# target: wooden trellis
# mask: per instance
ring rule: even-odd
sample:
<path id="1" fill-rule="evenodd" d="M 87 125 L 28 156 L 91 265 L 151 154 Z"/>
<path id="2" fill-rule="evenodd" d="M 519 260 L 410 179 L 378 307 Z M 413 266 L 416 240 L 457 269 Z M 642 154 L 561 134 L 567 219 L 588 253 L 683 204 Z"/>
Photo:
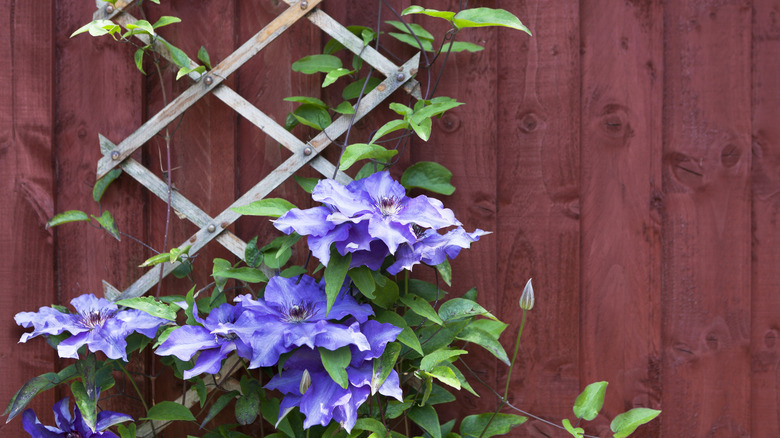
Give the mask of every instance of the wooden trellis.
<path id="1" fill-rule="evenodd" d="M 345 133 L 353 119 L 353 115 L 342 115 L 321 133 L 308 142 L 301 141 L 233 90 L 223 83 L 229 76 L 300 19 L 304 17 L 365 61 L 385 77 L 384 81 L 363 97 L 355 110 L 354 121 L 359 120 L 398 89 L 402 89 L 420 99 L 419 84 L 414 78 L 417 72 L 420 54 L 398 67 L 317 7 L 322 0 L 285 0 L 289 7 L 210 71 L 202 75 L 194 72 L 189 75 L 194 83 L 129 136 L 116 145 L 100 134 L 99 141 L 103 156 L 97 164 L 97 177 L 101 178 L 117 166 L 164 201 L 168 202 L 168 185 L 130 155 L 172 122 L 197 101 L 211 93 L 290 151 L 292 155 L 216 216 L 212 217 L 176 190 L 171 193 L 171 206 L 181 217 L 186 218 L 200 229 L 178 247 L 182 249 L 190 245 L 189 254 L 194 254 L 213 239 L 240 258 L 244 257 L 246 243 L 226 229 L 241 216 L 231 209 L 262 199 L 306 164 L 328 177 L 334 174 L 337 167 L 319 154 L 332 142 Z M 116 300 L 142 296 L 161 279 L 175 269 L 178 263 L 166 263 L 152 268 L 123 291 L 103 281 L 107 298 Z M 111 19 L 124 28 L 138 20 L 123 9 L 130 4 L 120 0 L 113 5 L 100 1 L 94 19 Z M 151 48 L 170 61 L 171 57 L 161 38 L 157 37 Z M 216 380 L 221 384 L 228 376 L 226 371 L 233 369 L 237 359 L 228 358 Z M 177 401 L 189 406 L 197 400 L 196 392 L 190 391 Z M 151 424 L 146 424 L 137 431 L 139 437 L 152 435 Z M 338 171 L 336 179 L 348 183 L 350 177 Z M 136 35 L 145 45 L 151 42 L 148 35 Z M 166 426 L 162 423 L 154 422 L 157 430 Z M 194 68 L 197 64 L 190 60 L 190 66 Z"/>

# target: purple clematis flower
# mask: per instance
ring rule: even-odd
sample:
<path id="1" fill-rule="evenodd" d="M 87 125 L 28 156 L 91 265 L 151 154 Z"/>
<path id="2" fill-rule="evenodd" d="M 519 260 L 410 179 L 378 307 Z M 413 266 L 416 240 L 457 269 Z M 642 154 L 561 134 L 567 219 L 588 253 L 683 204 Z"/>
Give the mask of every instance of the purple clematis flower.
<path id="1" fill-rule="evenodd" d="M 297 405 L 306 418 L 303 425 L 305 429 L 318 424 L 324 426 L 334 419 L 349 433 L 357 420 L 357 410 L 367 399 L 370 394 L 379 393 L 402 401 L 402 394 L 399 384 L 398 374 L 393 370 L 384 382 L 376 388 L 376 377 L 373 372 L 373 360 L 382 354 L 387 343 L 394 340 L 401 329 L 389 324 L 384 324 L 371 320 L 361 325 L 361 329 L 368 339 L 371 346 L 369 350 L 359 350 L 351 346 L 352 357 L 349 365 L 346 369 L 349 383 L 345 390 L 334 381 L 323 367 L 319 353 L 315 350 L 303 348 L 293 353 L 285 363 L 283 372 L 271 379 L 266 388 L 279 390 L 285 395 L 280 406 L 280 420 Z M 301 382 L 306 374 L 310 377 L 311 384 L 306 388 L 301 386 Z"/>
<path id="2" fill-rule="evenodd" d="M 234 333 L 247 344 L 251 345 L 253 352 L 249 368 L 275 365 L 282 354 L 304 345 L 310 348 L 323 347 L 331 351 L 350 344 L 361 350 L 368 350 L 370 346 L 365 336 L 360 331 L 359 323 L 365 322 L 373 312 L 369 304 L 360 304 L 350 295 L 342 291 L 337 297 L 327 316 L 324 283 L 317 283 L 314 278 L 303 275 L 298 282 L 296 278 L 273 277 L 268 282 L 263 299 L 257 300 L 248 295 L 235 298 L 243 305 L 245 310 L 234 324 L 224 326 L 219 332 Z M 353 322 L 344 324 L 337 322 L 346 318 Z"/>
<path id="3" fill-rule="evenodd" d="M 386 269 L 390 274 L 398 274 L 402 269 L 412 270 L 412 266 L 421 262 L 433 266 L 443 263 L 447 259 L 454 259 L 463 248 L 469 248 L 471 243 L 477 241 L 482 236 L 491 233 L 478 229 L 472 233 L 468 233 L 460 226 L 442 235 L 433 229 L 422 230 L 418 238 L 414 243 L 401 245 L 395 255 L 396 261 Z"/>
<path id="4" fill-rule="evenodd" d="M 70 301 L 77 313 L 65 313 L 50 307 L 41 307 L 38 312 L 21 312 L 15 315 L 16 324 L 26 328 L 34 327 L 33 332 L 23 334 L 19 342 L 24 342 L 39 335 L 57 335 L 67 332 L 73 335 L 58 344 L 57 349 L 60 357 L 78 359 L 78 349 L 84 345 L 92 352 L 102 351 L 110 359 L 122 359 L 127 363 L 126 337 L 135 331 L 149 338 L 154 337 L 160 325 L 169 322 L 136 309 L 119 310 L 117 305 L 105 299 L 96 297 L 92 294 L 84 294 Z"/>
<path id="5" fill-rule="evenodd" d="M 292 209 L 273 222 L 279 230 L 289 234 L 294 231 L 299 234 L 308 236 L 308 244 L 313 254 L 326 266 L 330 257 L 330 246 L 334 243 L 340 254 L 353 253 L 352 267 L 363 264 L 377 270 L 386 255 L 395 253 L 401 244 L 412 244 L 417 240 L 414 227 L 437 230 L 443 228 L 460 225 L 451 210 L 443 207 L 441 202 L 423 195 L 412 198 L 408 197 L 403 186 L 392 178 L 386 170 L 344 186 L 332 180 L 321 180 L 311 193 L 315 201 L 322 202 L 324 206 L 304 210 Z"/>
<path id="6" fill-rule="evenodd" d="M 173 355 L 182 360 L 190 360 L 197 352 L 201 352 L 197 359 L 194 367 L 183 372 L 184 379 L 188 379 L 202 373 L 217 374 L 223 361 L 231 351 L 236 351 L 239 356 L 248 360 L 252 358 L 252 348 L 240 339 L 231 329 L 232 325 L 236 322 L 244 311 L 244 307 L 240 301 L 236 306 L 226 303 L 211 311 L 205 320 L 199 317 L 196 305 L 193 310 L 193 317 L 203 326 L 195 326 L 189 325 L 180 327 L 172 331 L 167 338 L 155 351 L 157 355 L 166 356 Z"/>
<path id="7" fill-rule="evenodd" d="M 83 419 L 77 405 L 75 409 L 75 413 L 73 417 L 69 410 L 69 399 L 65 398 L 56 403 L 53 408 L 57 427 L 42 425 L 31 408 L 22 412 L 24 430 L 34 438 L 119 438 L 113 432 L 104 430 L 111 426 L 123 422 L 133 420 L 129 415 L 107 411 L 98 412 L 97 417 L 96 427 L 93 431 Z"/>

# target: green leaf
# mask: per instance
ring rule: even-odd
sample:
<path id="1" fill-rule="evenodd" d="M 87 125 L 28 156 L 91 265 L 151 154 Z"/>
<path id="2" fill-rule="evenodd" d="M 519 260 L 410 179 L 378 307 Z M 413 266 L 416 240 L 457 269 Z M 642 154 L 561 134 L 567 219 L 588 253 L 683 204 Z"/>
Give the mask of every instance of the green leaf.
<path id="1" fill-rule="evenodd" d="M 432 121 L 430 118 L 426 118 L 417 123 L 410 121 L 409 125 L 412 129 L 422 140 L 427 142 L 430 137 L 431 130 L 432 126 Z"/>
<path id="2" fill-rule="evenodd" d="M 469 416 L 463 419 L 460 426 L 460 434 L 465 438 L 477 438 L 481 436 L 483 438 L 489 438 L 496 435 L 502 435 L 507 433 L 515 427 L 522 424 L 527 421 L 527 417 L 511 414 L 499 413 L 494 415 L 493 413 L 484 413 L 482 414 Z"/>
<path id="3" fill-rule="evenodd" d="M 300 177 L 296 175 L 293 175 L 293 179 L 297 182 L 302 189 L 308 193 L 312 193 L 315 186 L 319 183 L 320 179 L 314 178 Z"/>
<path id="4" fill-rule="evenodd" d="M 584 434 L 584 429 L 582 428 L 575 428 L 571 425 L 570 420 L 566 419 L 562 419 L 562 424 L 566 430 L 567 431 L 574 437 L 577 438 L 583 438 Z"/>
<path id="5" fill-rule="evenodd" d="M 160 253 L 149 258 L 142 263 L 139 267 L 153 266 L 164 263 L 169 262 L 170 258 L 170 253 Z"/>
<path id="6" fill-rule="evenodd" d="M 143 56 L 145 52 L 145 51 L 148 46 L 146 46 L 139 48 L 134 54 L 134 61 L 137 68 L 141 73 L 145 75 L 146 74 L 143 68 Z M 93 190 L 93 198 L 94 196 L 94 188 Z"/>
<path id="7" fill-rule="evenodd" d="M 418 6 L 413 5 L 408 7 L 402 11 L 401 15 L 414 14 L 422 14 L 434 17 L 446 19 L 451 21 L 455 14 L 455 12 L 449 11 L 440 11 L 433 9 L 428 9 Z"/>
<path id="8" fill-rule="evenodd" d="M 177 47 L 172 45 L 165 41 L 161 41 L 165 46 L 168 50 L 170 54 L 172 62 L 177 66 L 181 68 L 189 68 L 190 64 L 189 57 L 182 50 Z"/>
<path id="9" fill-rule="evenodd" d="M 447 111 L 464 104 L 462 102 L 458 102 L 453 99 L 446 100 L 442 100 L 432 103 L 421 108 L 418 111 L 416 108 L 410 119 L 410 123 L 422 123 L 423 121 L 432 117 L 440 115 Z"/>
<path id="10" fill-rule="evenodd" d="M 479 8 L 465 9 L 454 15 L 451 20 L 455 26 L 459 28 L 493 26 L 498 26 L 507 27 L 523 31 L 531 35 L 530 31 L 514 14 L 502 9 L 495 9 L 484 7 Z"/>
<path id="11" fill-rule="evenodd" d="M 66 223 L 78 221 L 90 221 L 89 216 L 85 212 L 77 210 L 70 210 L 58 214 L 54 216 L 47 222 L 45 227 L 46 229 Z"/>
<path id="12" fill-rule="evenodd" d="M 177 17 L 171 16 L 161 16 L 153 25 L 154 30 L 155 29 L 172 24 L 181 22 L 181 19 Z"/>
<path id="13" fill-rule="evenodd" d="M 170 401 L 164 401 L 158 403 L 150 408 L 146 417 L 140 418 L 143 420 L 171 421 L 195 421 L 195 418 L 189 409 L 181 404 Z"/>
<path id="14" fill-rule="evenodd" d="M 332 122 L 330 115 L 326 109 L 316 106 L 308 104 L 304 104 L 296 108 L 292 114 L 295 119 L 301 124 L 320 130 L 326 129 Z"/>
<path id="15" fill-rule="evenodd" d="M 119 432 L 120 438 L 136 438 L 136 427 L 135 423 L 130 423 L 127 425 L 117 425 L 117 431 Z"/>
<path id="16" fill-rule="evenodd" d="M 238 268 L 233 268 L 219 271 L 212 274 L 213 277 L 218 278 L 230 278 L 252 283 L 268 282 L 267 276 L 261 271 L 255 268 L 247 267 L 240 267 Z"/>
<path id="17" fill-rule="evenodd" d="M 420 369 L 429 372 L 436 366 L 445 361 L 450 363 L 458 356 L 469 353 L 465 350 L 445 349 L 439 349 L 423 357 L 420 364 Z"/>
<path id="18" fill-rule="evenodd" d="M 71 392 L 74 397 L 76 405 L 81 413 L 82 418 L 87 425 L 89 427 L 94 430 L 96 425 L 97 417 L 97 400 L 94 393 L 90 396 L 83 382 L 78 380 L 71 383 Z"/>
<path id="19" fill-rule="evenodd" d="M 393 311 L 379 311 L 377 313 L 376 320 L 383 323 L 389 323 L 397 327 L 402 329 L 401 333 L 397 336 L 397 340 L 418 353 L 422 356 L 424 354 L 419 340 L 403 318 Z"/>
<path id="20" fill-rule="evenodd" d="M 396 342 L 391 342 L 386 345 L 385 350 L 379 360 L 374 360 L 371 386 L 373 395 L 381 387 L 393 369 L 400 353 L 402 346 Z"/>
<path id="21" fill-rule="evenodd" d="M 279 217 L 291 209 L 298 207 L 283 198 L 265 198 L 244 206 L 233 207 L 232 210 L 242 215 Z"/>
<path id="22" fill-rule="evenodd" d="M 205 72 L 206 70 L 205 66 L 198 66 L 194 67 L 181 67 L 177 73 L 176 78 L 176 80 L 179 80 L 180 78 L 190 74 L 192 72 L 200 73 L 201 74 Z"/>
<path id="23" fill-rule="evenodd" d="M 140 19 L 142 20 L 138 20 L 134 23 L 127 24 L 126 28 L 133 33 L 131 34 L 144 33 L 148 34 L 151 36 L 155 36 L 155 31 L 153 26 L 146 20 Z"/>
<path id="24" fill-rule="evenodd" d="M 576 399 L 573 408 L 574 413 L 577 418 L 581 418 L 591 422 L 598 414 L 603 406 L 605 394 L 608 382 L 604 381 L 589 384 L 581 394 Z"/>
<path id="25" fill-rule="evenodd" d="M 403 174 L 400 181 L 403 186 L 407 188 L 421 188 L 436 193 L 446 195 L 450 195 L 455 191 L 455 187 L 451 184 L 452 174 L 447 168 L 435 162 L 422 161 L 414 164 L 406 169 Z"/>
<path id="26" fill-rule="evenodd" d="M 489 312 L 476 302 L 462 298 L 452 298 L 442 303 L 438 313 L 442 320 L 446 322 L 451 322 L 459 319 L 480 316 L 484 316 L 496 320 L 496 317 Z"/>
<path id="27" fill-rule="evenodd" d="M 433 308 L 427 301 L 420 297 L 412 294 L 407 294 L 407 295 L 400 297 L 400 301 L 411 309 L 415 313 L 439 325 L 443 325 L 444 323 Z"/>
<path id="28" fill-rule="evenodd" d="M 451 52 L 461 52 L 465 51 L 472 52 L 478 52 L 484 50 L 484 47 L 477 44 L 468 42 L 460 41 L 453 42 L 448 42 L 443 45 L 442 50 L 444 52 L 450 51 Z"/>
<path id="29" fill-rule="evenodd" d="M 254 268 L 259 267 L 262 262 L 263 253 L 258 249 L 257 243 L 258 237 L 256 236 L 247 243 L 245 250 L 244 259 L 248 266 Z"/>
<path id="30" fill-rule="evenodd" d="M 389 35 L 398 40 L 415 48 L 419 50 L 422 44 L 422 50 L 425 50 L 427 52 L 434 52 L 433 43 L 433 39 L 427 39 L 421 38 L 415 39 L 411 34 L 405 33 L 389 32 Z"/>
<path id="31" fill-rule="evenodd" d="M 209 54 L 208 53 L 204 46 L 201 46 L 197 54 L 197 59 L 204 63 L 206 67 L 211 71 L 212 67 Z"/>
<path id="32" fill-rule="evenodd" d="M 344 389 L 348 389 L 349 384 L 348 376 L 345 368 L 349 365 L 351 358 L 351 353 L 348 346 L 345 346 L 333 351 L 320 347 L 318 347 L 323 366 L 333 380 L 335 382 Z"/>
<path id="33" fill-rule="evenodd" d="M 410 419 L 424 430 L 430 434 L 432 438 L 442 438 L 441 433 L 440 424 L 436 410 L 430 405 L 423 406 L 415 406 L 409 410 L 407 414 L 409 419 Z"/>
<path id="34" fill-rule="evenodd" d="M 469 326 L 482 330 L 488 333 L 493 337 L 498 339 L 503 332 L 508 326 L 508 325 L 498 320 L 479 319 L 473 321 L 469 323 Z"/>
<path id="35" fill-rule="evenodd" d="M 344 101 L 335 108 L 333 110 L 338 113 L 350 115 L 355 113 L 353 106 L 347 101 Z"/>
<path id="36" fill-rule="evenodd" d="M 330 310 L 336 299 L 344 283 L 345 278 L 351 262 L 351 253 L 346 256 L 342 256 L 337 251 L 332 249 L 329 263 L 324 272 L 324 278 L 326 285 L 326 293 L 327 299 L 326 316 Z"/>
<path id="37" fill-rule="evenodd" d="M 381 127 L 377 131 L 372 137 L 369 143 L 371 144 L 375 143 L 378 139 L 391 132 L 398 130 L 410 128 L 407 121 L 402 119 L 395 119 L 397 120 L 392 120 L 386 123 Z"/>
<path id="38" fill-rule="evenodd" d="M 386 161 L 398 154 L 398 150 L 389 150 L 381 146 L 374 144 L 356 143 L 351 145 L 347 146 L 341 158 L 339 169 L 342 171 L 346 170 L 353 165 L 356 161 L 364 159 L 376 159 Z"/>
<path id="39" fill-rule="evenodd" d="M 113 217 L 109 211 L 104 211 L 100 217 L 97 217 L 93 215 L 91 217 L 97 221 L 101 227 L 116 239 L 121 241 L 120 235 L 117 226 Z"/>
<path id="40" fill-rule="evenodd" d="M 252 424 L 258 416 L 260 405 L 260 398 L 258 392 L 250 392 L 240 396 L 237 401 L 235 407 L 235 417 L 239 424 L 244 425 Z"/>
<path id="41" fill-rule="evenodd" d="M 394 419 L 398 417 L 414 405 L 414 402 L 409 401 L 407 402 L 400 402 L 393 400 L 389 400 L 386 410 L 386 414 L 388 419 Z"/>
<path id="42" fill-rule="evenodd" d="M 70 36 L 71 38 L 76 35 L 87 32 L 94 37 L 100 36 L 108 34 L 112 35 L 122 30 L 120 29 L 122 28 L 110 20 L 103 20 L 95 20 L 85 25 L 73 32 Z"/>
<path id="43" fill-rule="evenodd" d="M 203 407 L 207 399 L 207 391 L 205 383 L 203 379 L 199 377 L 194 377 L 189 381 L 193 382 L 193 386 L 195 389 L 198 396 L 199 401 L 201 409 Z"/>
<path id="44" fill-rule="evenodd" d="M 322 89 L 332 84 L 341 77 L 349 75 L 354 71 L 343 68 L 338 68 L 328 72 L 322 83 Z"/>
<path id="45" fill-rule="evenodd" d="M 407 23 L 409 27 L 416 36 L 421 39 L 434 40 L 434 36 L 420 25 L 415 23 Z M 409 30 L 402 22 L 396 21 L 386 21 L 386 23 L 391 25 L 402 32 L 409 34 Z"/>
<path id="46" fill-rule="evenodd" d="M 488 332 L 475 327 L 468 326 L 459 332 L 456 338 L 463 341 L 471 342 L 484 348 L 508 366 L 510 366 L 510 362 L 507 356 L 507 354 L 500 342 Z"/>
<path id="47" fill-rule="evenodd" d="M 160 302 L 149 296 L 125 299 L 118 301 L 114 304 L 140 310 L 157 317 L 172 321 L 176 321 L 176 311 L 169 305 Z"/>
<path id="48" fill-rule="evenodd" d="M 358 180 L 363 179 L 375 173 L 379 170 L 377 164 L 372 162 L 366 162 L 357 173 L 354 178 L 354 180 Z"/>
<path id="49" fill-rule="evenodd" d="M 446 258 L 443 262 L 435 266 L 442 279 L 448 286 L 451 286 L 452 274 L 452 270 L 449 262 Z"/>
<path id="50" fill-rule="evenodd" d="M 202 428 L 218 414 L 235 398 L 240 394 L 239 391 L 234 390 L 224 394 L 217 399 L 213 404 L 210 409 L 207 415 L 201 423 L 200 426 Z"/>
<path id="51" fill-rule="evenodd" d="M 456 389 L 460 390 L 461 386 L 460 382 L 458 378 L 452 370 L 447 366 L 443 366 L 445 365 L 435 367 L 427 373 L 429 374 L 441 382 Z"/>
<path id="52" fill-rule="evenodd" d="M 230 269 L 232 268 L 232 264 L 228 261 L 224 259 L 218 258 L 213 258 L 213 265 L 212 276 L 215 280 L 215 286 L 218 291 L 222 291 L 227 282 L 228 278 L 215 275 L 219 272 Z M 187 324 L 190 324 L 189 320 Z"/>
<path id="53" fill-rule="evenodd" d="M 358 98 L 360 94 L 361 90 L 363 90 L 364 84 L 366 82 L 365 78 L 361 78 L 354 82 L 353 82 L 346 86 L 342 92 L 342 98 L 346 100 L 350 100 Z M 364 95 L 369 93 L 380 84 L 382 80 L 376 77 L 370 77 L 363 91 Z"/>
<path id="54" fill-rule="evenodd" d="M 408 291 L 423 298 L 427 301 L 431 302 L 443 299 L 447 292 L 438 287 L 434 284 L 424 281 L 416 279 L 408 279 Z"/>
<path id="55" fill-rule="evenodd" d="M 370 299 L 375 298 L 374 292 L 376 289 L 376 285 L 371 270 L 365 266 L 360 266 L 351 269 L 348 271 L 348 275 L 363 295 Z"/>
<path id="56" fill-rule="evenodd" d="M 611 430 L 615 433 L 613 438 L 623 438 L 634 432 L 639 426 L 652 420 L 658 416 L 662 411 L 646 408 L 634 408 L 624 413 L 617 415 L 613 420 L 610 425 Z"/>
<path id="57" fill-rule="evenodd" d="M 8 415 L 7 421 L 9 421 L 19 414 L 35 396 L 41 392 L 52 388 L 61 382 L 56 373 L 46 373 L 39 376 L 32 378 L 23 385 L 12 398 L 7 407 L 3 415 Z"/>
<path id="58" fill-rule="evenodd" d="M 326 103 L 319 99 L 313 97 L 303 96 L 293 96 L 282 99 L 286 101 L 296 102 L 304 104 L 309 104 L 320 108 L 327 109 L 328 107 Z"/>
<path id="59" fill-rule="evenodd" d="M 372 299 L 373 303 L 382 308 L 389 308 L 395 305 L 399 295 L 399 288 L 397 283 L 376 272 L 372 272 L 376 286 L 375 294 L 375 298 Z"/>
<path id="60" fill-rule="evenodd" d="M 342 63 L 340 59 L 332 55 L 311 55 L 300 59 L 292 64 L 292 70 L 306 74 L 311 74 L 319 72 L 327 73 L 331 71 L 342 67 Z"/>
<path id="61" fill-rule="evenodd" d="M 358 418 L 352 430 L 357 430 L 370 431 L 377 434 L 383 438 L 388 436 L 387 430 L 383 424 L 379 421 L 373 418 Z"/>
<path id="62" fill-rule="evenodd" d="M 473 389 L 461 371 L 456 367 L 454 363 L 444 364 L 449 367 L 458 378 L 462 388 L 465 389 L 476 397 L 480 397 L 478 393 Z"/>

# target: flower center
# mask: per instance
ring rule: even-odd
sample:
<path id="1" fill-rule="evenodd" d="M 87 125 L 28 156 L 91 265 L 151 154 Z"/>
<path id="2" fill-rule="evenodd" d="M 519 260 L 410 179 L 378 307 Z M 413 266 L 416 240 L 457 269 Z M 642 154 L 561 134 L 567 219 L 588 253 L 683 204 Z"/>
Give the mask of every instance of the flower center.
<path id="1" fill-rule="evenodd" d="M 391 197 L 383 197 L 378 200 L 377 204 L 382 215 L 386 217 L 394 215 L 399 211 L 400 207 L 400 200 L 394 197 L 390 196 Z"/>
<path id="2" fill-rule="evenodd" d="M 67 438 L 81 438 L 81 437 L 80 433 L 73 431 L 72 432 L 68 432 L 68 434 L 64 437 Z"/>
<path id="3" fill-rule="evenodd" d="M 97 327 L 102 327 L 107 320 L 114 317 L 116 312 L 113 310 L 109 310 L 103 309 L 101 310 L 92 310 L 86 314 L 81 314 L 80 323 L 83 326 L 90 329 L 93 329 Z"/>
<path id="4" fill-rule="evenodd" d="M 316 314 L 317 312 L 312 302 L 302 302 L 297 304 L 293 304 L 283 310 L 283 319 L 285 322 L 296 323 L 304 322 Z"/>

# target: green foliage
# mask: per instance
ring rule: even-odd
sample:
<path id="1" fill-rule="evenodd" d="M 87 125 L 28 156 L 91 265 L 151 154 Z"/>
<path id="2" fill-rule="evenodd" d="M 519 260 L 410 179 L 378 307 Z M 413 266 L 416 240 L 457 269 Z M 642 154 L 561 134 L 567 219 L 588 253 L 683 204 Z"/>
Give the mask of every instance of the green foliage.
<path id="1" fill-rule="evenodd" d="M 93 188 L 93 198 L 95 202 L 99 202 L 109 185 L 114 181 L 120 176 L 122 172 L 121 168 L 114 168 L 103 177 L 97 180 L 95 185 Z"/>
<path id="2" fill-rule="evenodd" d="M 259 216 L 278 217 L 282 215 L 291 209 L 296 207 L 295 205 L 284 199 L 280 198 L 265 198 L 251 203 L 245 206 L 233 207 L 232 210 L 240 214 L 244 215 Z"/>
<path id="3" fill-rule="evenodd" d="M 339 169 L 344 171 L 351 167 L 356 161 L 364 159 L 374 159 L 383 161 L 387 161 L 399 152 L 396 150 L 388 150 L 381 146 L 374 144 L 355 143 L 347 146 L 341 158 Z"/>
<path id="4" fill-rule="evenodd" d="M 92 219 L 98 222 L 99 226 L 106 231 L 113 237 L 117 240 L 121 240 L 120 234 L 115 221 L 113 217 L 110 212 L 104 211 L 101 216 L 97 217 L 98 216 L 91 215 Z"/>
<path id="5" fill-rule="evenodd" d="M 136 297 L 117 301 L 116 304 L 118 305 L 141 310 L 151 315 L 172 321 L 175 321 L 177 313 L 173 305 L 169 305 L 155 300 L 154 297 Z"/>
<path id="6" fill-rule="evenodd" d="M 195 421 L 195 418 L 190 410 L 181 404 L 169 401 L 162 401 L 150 407 L 146 415 L 146 417 L 141 418 L 146 420 L 169 421 Z"/>
<path id="7" fill-rule="evenodd" d="M 610 425 L 611 430 L 614 432 L 614 438 L 623 438 L 630 435 L 632 433 L 641 425 L 650 421 L 657 417 L 662 412 L 659 410 L 644 408 L 635 408 L 624 413 L 617 415 L 613 420 Z"/>
<path id="8" fill-rule="evenodd" d="M 89 216 L 85 212 L 77 210 L 70 210 L 65 212 L 58 214 L 48 220 L 45 227 L 46 229 L 66 223 L 78 221 L 90 221 Z"/>
<path id="9" fill-rule="evenodd" d="M 464 438 L 480 438 L 489 438 L 496 435 L 503 435 L 527 421 L 527 417 L 511 414 L 498 413 L 494 414 L 484 413 L 486 414 L 472 415 L 468 416 L 463 419 L 460 425 L 460 435 Z"/>
<path id="10" fill-rule="evenodd" d="M 352 257 L 351 253 L 346 256 L 342 256 L 335 250 L 331 252 L 331 257 L 330 261 L 325 269 L 324 277 L 326 284 L 327 308 L 326 312 L 330 312 L 331 308 L 342 288 Z"/>
<path id="11" fill-rule="evenodd" d="M 433 162 L 422 161 L 409 166 L 404 172 L 401 178 L 401 184 L 408 189 L 415 188 L 419 188 L 445 195 L 450 195 L 455 192 L 455 187 L 451 184 L 452 174 L 449 170 L 440 164 Z"/>
<path id="12" fill-rule="evenodd" d="M 573 410 L 576 417 L 589 421 L 593 420 L 598 414 L 603 406 L 606 389 L 608 382 L 603 381 L 589 384 L 581 394 L 576 398 L 574 405 Z"/>
<path id="13" fill-rule="evenodd" d="M 406 8 L 401 15 L 412 14 L 422 14 L 447 20 L 457 29 L 473 27 L 498 26 L 511 28 L 523 31 L 531 35 L 530 31 L 516 16 L 505 10 L 482 7 L 462 10 L 456 13 L 451 11 L 441 11 L 433 9 L 427 9 L 417 5 Z"/>
<path id="14" fill-rule="evenodd" d="M 325 349 L 321 347 L 318 350 L 324 367 L 332 379 L 340 386 L 345 389 L 348 389 L 349 383 L 346 368 L 349 364 L 351 359 L 350 347 L 346 346 L 333 351 Z"/>

